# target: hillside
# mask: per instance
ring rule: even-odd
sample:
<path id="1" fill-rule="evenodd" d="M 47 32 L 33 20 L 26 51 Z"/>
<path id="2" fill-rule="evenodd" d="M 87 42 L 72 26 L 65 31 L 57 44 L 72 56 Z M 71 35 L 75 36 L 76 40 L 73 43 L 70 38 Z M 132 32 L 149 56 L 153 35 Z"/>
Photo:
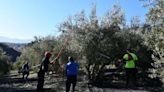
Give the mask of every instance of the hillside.
<path id="1" fill-rule="evenodd" d="M 19 51 L 27 44 L 25 43 L 11 43 L 5 42 L 7 43 L 2 43 L 4 44 L 11 48 L 12 48 L 17 51 Z"/>
<path id="2" fill-rule="evenodd" d="M 23 47 L 23 45 L 18 44 L 20 45 L 16 44 L 18 45 L 14 44 L 4 43 L 0 43 L 0 48 L 2 49 L 12 62 L 15 62 L 17 57 L 20 56 L 21 53 L 19 51 L 22 45 Z"/>

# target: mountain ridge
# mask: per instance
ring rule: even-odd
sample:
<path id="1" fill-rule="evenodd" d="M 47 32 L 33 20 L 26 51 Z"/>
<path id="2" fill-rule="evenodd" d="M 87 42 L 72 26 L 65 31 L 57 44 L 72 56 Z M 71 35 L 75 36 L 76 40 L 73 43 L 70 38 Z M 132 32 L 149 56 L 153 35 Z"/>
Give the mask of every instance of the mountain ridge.
<path id="1" fill-rule="evenodd" d="M 31 39 L 22 39 L 12 38 L 1 36 L 0 37 L 0 42 L 3 43 L 21 43 L 19 44 L 24 43 L 29 43 L 33 40 Z"/>
<path id="2" fill-rule="evenodd" d="M 6 56 L 7 54 L 7 56 L 11 62 L 15 62 L 17 57 L 21 55 L 21 54 L 20 50 L 27 44 L 21 44 L 13 43 L 9 43 L 5 42 L 7 43 L 0 43 L 0 47 L 3 51 L 3 53 L 4 51 Z"/>

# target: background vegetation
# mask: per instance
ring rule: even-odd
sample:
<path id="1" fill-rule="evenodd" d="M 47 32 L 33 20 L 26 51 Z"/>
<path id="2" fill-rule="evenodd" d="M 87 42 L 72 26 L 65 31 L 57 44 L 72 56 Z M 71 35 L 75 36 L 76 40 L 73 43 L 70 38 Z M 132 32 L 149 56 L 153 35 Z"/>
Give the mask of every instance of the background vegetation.
<path id="1" fill-rule="evenodd" d="M 96 5 L 93 5 L 89 16 L 86 15 L 84 10 L 72 16 L 69 16 L 66 20 L 62 22 L 58 28 L 62 33 L 59 37 L 52 36 L 48 36 L 43 38 L 41 37 L 35 37 L 35 41 L 28 44 L 20 51 L 21 53 L 20 57 L 17 58 L 16 63 L 14 63 L 14 68 L 20 68 L 24 61 L 28 61 L 30 65 L 31 70 L 37 71 L 34 66 L 40 64 L 43 57 L 45 51 L 49 51 L 52 52 L 52 58 L 53 60 L 64 45 L 64 49 L 62 54 L 58 61 L 50 68 L 53 70 L 58 71 L 59 67 L 63 67 L 63 66 L 67 61 L 67 56 L 71 55 L 77 60 L 80 65 L 80 70 L 82 70 L 88 77 L 89 82 L 94 82 L 99 79 L 101 79 L 101 73 L 106 70 L 114 68 L 120 70 L 118 69 L 124 70 L 120 62 L 127 48 L 132 48 L 133 52 L 137 55 L 139 59 L 137 63 L 137 67 L 139 70 L 140 74 L 146 78 L 150 78 L 160 80 L 158 81 L 164 82 L 164 28 L 163 30 L 164 22 L 164 4 L 163 0 L 141 0 L 146 8 L 150 8 L 146 15 L 146 21 L 142 24 L 138 16 L 131 17 L 131 23 L 127 24 L 124 13 L 122 9 L 118 4 L 114 4 L 112 9 L 106 11 L 103 16 L 97 18 L 96 11 Z M 0 64 L 1 72 L 9 71 L 2 67 L 4 63 L 7 65 L 5 56 L 1 50 L 0 59 L 1 60 Z M 120 65 L 122 67 L 117 67 Z"/>

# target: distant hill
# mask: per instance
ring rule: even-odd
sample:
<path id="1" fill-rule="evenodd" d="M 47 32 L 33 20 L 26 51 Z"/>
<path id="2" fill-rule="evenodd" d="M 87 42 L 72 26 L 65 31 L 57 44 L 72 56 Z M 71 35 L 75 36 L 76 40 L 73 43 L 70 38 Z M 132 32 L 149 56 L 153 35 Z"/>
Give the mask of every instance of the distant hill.
<path id="1" fill-rule="evenodd" d="M 27 44 L 25 43 L 14 43 L 4 42 L 1 44 L 4 44 L 11 48 L 12 48 L 17 51 L 19 51 Z"/>
<path id="2" fill-rule="evenodd" d="M 25 46 L 25 44 L 21 44 L 7 43 L 0 43 L 0 48 L 2 48 L 2 49 L 6 54 L 12 62 L 15 62 L 17 57 L 21 55 L 20 49 L 24 46 Z"/>
<path id="3" fill-rule="evenodd" d="M 32 41 L 32 39 L 19 39 L 11 38 L 0 36 L 0 42 L 4 42 L 7 43 L 5 42 L 14 43 L 28 43 Z"/>

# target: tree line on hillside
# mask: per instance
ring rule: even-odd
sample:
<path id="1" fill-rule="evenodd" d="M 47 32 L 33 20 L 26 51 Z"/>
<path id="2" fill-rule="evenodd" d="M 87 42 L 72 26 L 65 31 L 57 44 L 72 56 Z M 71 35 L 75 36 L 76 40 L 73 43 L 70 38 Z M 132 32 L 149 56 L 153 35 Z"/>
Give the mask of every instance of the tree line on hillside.
<path id="1" fill-rule="evenodd" d="M 11 45 L 13 44 L 7 43 L 0 43 L 0 47 L 5 54 L 8 58 L 10 61 L 11 62 L 15 62 L 17 57 L 20 56 L 21 53 L 15 49 L 13 48 L 18 47 L 20 46 L 18 44 L 16 47 L 16 44 L 14 45 L 15 44 Z M 10 44 L 10 46 L 8 45 Z M 12 46 L 13 46 L 13 47 L 12 48 Z"/>
<path id="2" fill-rule="evenodd" d="M 4 74 L 7 74 L 9 72 L 10 68 L 10 63 L 8 58 L 6 54 L 5 56 L 5 54 L 1 48 L 0 49 L 0 76 Z"/>
<path id="3" fill-rule="evenodd" d="M 128 26 L 126 23 L 125 15 L 122 9 L 118 4 L 114 4 L 112 8 L 105 13 L 101 18 L 96 15 L 96 5 L 93 5 L 91 12 L 89 16 L 86 15 L 84 10 L 72 16 L 68 17 L 68 19 L 62 22 L 58 28 L 62 33 L 59 37 L 52 36 L 48 36 L 43 38 L 41 37 L 35 37 L 35 41 L 32 42 L 25 46 L 21 51 L 21 56 L 17 58 L 17 62 L 15 64 L 16 68 L 20 67 L 24 61 L 28 61 L 31 67 L 40 64 L 45 51 L 51 51 L 54 59 L 64 44 L 65 47 L 64 51 L 56 64 L 52 66 L 52 69 L 57 70 L 61 66 L 67 62 L 67 56 L 69 55 L 73 56 L 77 60 L 80 65 L 80 69 L 88 75 L 88 79 L 92 82 L 96 81 L 97 79 L 101 77 L 101 72 L 112 67 L 109 65 L 118 63 L 118 60 L 122 59 L 123 54 L 124 56 L 126 48 L 131 48 L 136 54 L 139 58 L 138 64 L 137 65 L 140 70 L 145 77 L 149 77 L 161 80 L 164 83 L 163 75 L 164 77 L 164 71 L 163 67 L 164 59 L 164 34 L 163 25 L 164 19 L 163 12 L 164 14 L 163 1 L 161 0 L 153 0 L 150 3 L 149 0 L 141 0 L 148 3 L 146 7 L 150 9 L 146 15 L 146 22 L 141 23 L 139 17 L 135 16 L 131 19 L 131 22 Z M 31 69 L 36 70 L 35 67 Z"/>
<path id="4" fill-rule="evenodd" d="M 16 48 L 24 45 L 21 44 L 17 45 L 19 44 L 7 43 L 0 43 L 0 75 L 3 74 L 5 74 L 9 72 L 9 70 L 13 67 L 11 67 L 14 62 L 15 62 L 17 57 L 20 56 L 21 53 L 13 48 Z"/>

